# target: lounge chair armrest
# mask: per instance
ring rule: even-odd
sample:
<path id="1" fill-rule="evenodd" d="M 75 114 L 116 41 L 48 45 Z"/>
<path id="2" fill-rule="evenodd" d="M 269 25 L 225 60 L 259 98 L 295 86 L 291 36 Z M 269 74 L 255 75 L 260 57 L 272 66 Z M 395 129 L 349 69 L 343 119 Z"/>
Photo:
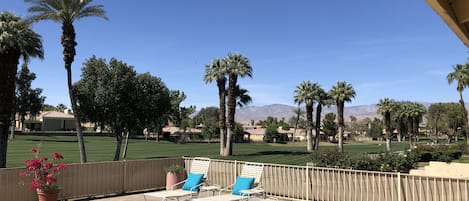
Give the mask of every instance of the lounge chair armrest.
<path id="1" fill-rule="evenodd" d="M 174 190 L 174 189 L 176 186 L 186 182 L 188 180 L 185 180 L 178 182 L 172 185 L 171 185 L 170 189 L 167 190 Z"/>

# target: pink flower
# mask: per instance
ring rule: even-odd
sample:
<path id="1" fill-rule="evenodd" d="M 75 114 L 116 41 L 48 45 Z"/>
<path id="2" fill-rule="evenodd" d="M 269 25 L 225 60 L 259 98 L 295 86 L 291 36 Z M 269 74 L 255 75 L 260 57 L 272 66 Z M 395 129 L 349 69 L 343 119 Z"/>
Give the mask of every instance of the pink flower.
<path id="1" fill-rule="evenodd" d="M 43 157 L 42 159 L 43 161 L 47 161 L 49 159 L 47 157 Z"/>
<path id="2" fill-rule="evenodd" d="M 35 148 L 34 148 L 30 151 L 33 153 L 37 153 L 38 150 Z"/>
<path id="3" fill-rule="evenodd" d="M 23 172 L 19 172 L 19 176 L 22 177 L 27 176 L 27 173 Z"/>

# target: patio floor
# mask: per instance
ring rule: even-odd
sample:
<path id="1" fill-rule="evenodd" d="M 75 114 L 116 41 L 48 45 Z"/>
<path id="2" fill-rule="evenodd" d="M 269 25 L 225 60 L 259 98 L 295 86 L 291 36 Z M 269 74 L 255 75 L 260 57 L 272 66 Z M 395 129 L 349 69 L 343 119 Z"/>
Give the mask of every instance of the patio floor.
<path id="1" fill-rule="evenodd" d="M 105 198 L 93 199 L 93 201 L 145 201 L 143 194 L 143 193 L 139 194 L 135 194 L 122 196 L 111 197 Z M 275 201 L 280 199 L 265 198 L 267 199 L 254 198 L 249 199 L 252 200 L 256 200 Z M 157 198 L 150 198 L 149 200 L 147 196 L 147 201 L 157 201 L 161 200 Z M 202 197 L 208 196 L 210 194 L 203 192 L 199 194 Z"/>

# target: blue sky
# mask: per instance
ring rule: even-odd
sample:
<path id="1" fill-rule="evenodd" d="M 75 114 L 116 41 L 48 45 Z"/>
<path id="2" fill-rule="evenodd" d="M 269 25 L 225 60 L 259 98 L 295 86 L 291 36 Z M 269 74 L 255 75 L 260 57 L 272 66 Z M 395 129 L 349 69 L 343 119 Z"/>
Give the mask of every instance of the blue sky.
<path id="1" fill-rule="evenodd" d="M 278 103 L 293 105 L 293 92 L 296 85 L 305 80 L 320 83 L 327 91 L 338 81 L 344 80 L 352 84 L 358 94 L 350 105 L 374 104 L 386 97 L 402 100 L 429 102 L 446 102 L 459 100 L 454 84 L 448 85 L 446 78 L 453 65 L 465 63 L 468 57 L 468 50 L 435 12 L 422 0 L 357 0 L 353 1 L 341 0 L 316 1 L 310 0 L 243 0 L 231 1 L 209 0 L 156 0 L 127 0 L 113 1 L 95 0 L 94 4 L 104 5 L 109 21 L 93 18 L 85 18 L 74 23 L 77 34 L 77 54 L 73 67 L 73 81 L 79 81 L 83 61 L 93 55 L 108 59 L 114 57 L 135 67 L 138 73 L 148 72 L 161 78 L 169 88 L 183 91 L 188 95 L 184 105 L 195 105 L 199 108 L 219 105 L 216 84 L 205 84 L 202 79 L 205 67 L 212 59 L 224 57 L 230 52 L 242 53 L 250 59 L 253 67 L 253 77 L 239 80 L 241 86 L 249 90 L 255 106 Z M 33 85 L 44 89 L 47 104 L 55 105 L 62 103 L 69 105 L 66 83 L 66 74 L 63 64 L 60 41 L 60 24 L 52 22 L 41 22 L 32 27 L 43 36 L 45 60 L 32 59 L 30 69 L 38 75 Z M 29 5 L 20 0 L 0 0 L 0 10 L 7 10 L 24 17 L 28 16 L 27 9 Z"/>

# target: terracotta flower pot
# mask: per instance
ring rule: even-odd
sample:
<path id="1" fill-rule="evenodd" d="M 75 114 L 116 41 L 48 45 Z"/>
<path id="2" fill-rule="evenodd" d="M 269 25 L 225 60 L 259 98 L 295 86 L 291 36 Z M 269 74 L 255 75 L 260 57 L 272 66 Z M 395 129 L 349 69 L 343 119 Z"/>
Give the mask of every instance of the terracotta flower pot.
<path id="1" fill-rule="evenodd" d="M 174 173 L 168 172 L 166 178 L 166 189 L 169 190 L 173 190 L 181 188 L 183 184 L 179 184 L 179 185 L 173 187 L 173 185 L 183 180 L 184 174 L 182 173 Z"/>
<path id="2" fill-rule="evenodd" d="M 45 191 L 37 190 L 38 200 L 41 201 L 57 201 L 58 195 L 59 194 L 59 190 L 53 190 Z"/>

